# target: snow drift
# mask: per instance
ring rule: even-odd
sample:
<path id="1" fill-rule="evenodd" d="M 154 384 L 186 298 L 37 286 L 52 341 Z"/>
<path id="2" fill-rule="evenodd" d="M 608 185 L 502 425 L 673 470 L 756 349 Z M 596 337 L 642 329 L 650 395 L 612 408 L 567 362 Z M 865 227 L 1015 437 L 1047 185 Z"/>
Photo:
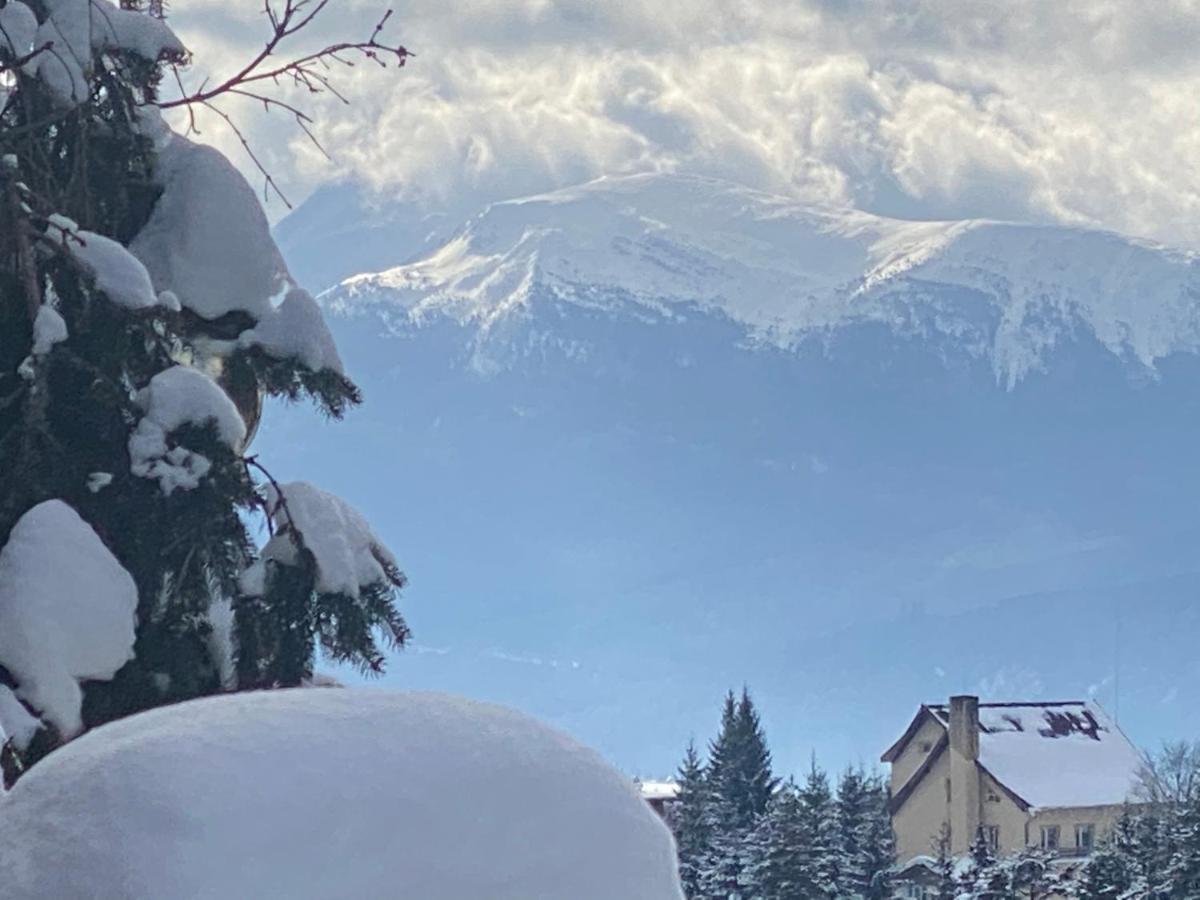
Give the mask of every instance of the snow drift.
<path id="1" fill-rule="evenodd" d="M 291 900 L 375 897 L 455 900 L 681 900 L 670 834 L 627 779 L 582 745 L 519 713 L 446 695 L 339 689 L 283 691 L 230 695 L 161 708 L 92 731 L 49 756 L 0 801 L 0 879 L 6 898 L 165 898 L 287 897 Z"/>

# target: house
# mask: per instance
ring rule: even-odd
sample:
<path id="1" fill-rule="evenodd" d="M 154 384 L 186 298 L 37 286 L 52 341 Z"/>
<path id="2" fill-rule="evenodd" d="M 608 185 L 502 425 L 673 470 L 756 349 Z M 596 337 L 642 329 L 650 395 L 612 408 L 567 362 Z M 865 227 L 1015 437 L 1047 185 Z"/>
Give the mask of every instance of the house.
<path id="1" fill-rule="evenodd" d="M 1044 703 L 981 703 L 975 696 L 956 696 L 946 705 L 922 705 L 901 737 L 881 757 L 891 768 L 891 811 L 900 863 L 935 853 L 944 838 L 951 856 L 964 854 L 980 834 L 1002 856 L 1034 845 L 1074 856 L 1088 853 L 1114 824 L 1135 788 L 1142 757 L 1116 725 L 1096 704 L 1084 701 Z"/>
<path id="2" fill-rule="evenodd" d="M 639 780 L 637 783 L 642 797 L 659 815 L 665 818 L 670 804 L 677 800 L 680 789 L 678 783 L 671 781 L 659 781 Z"/>

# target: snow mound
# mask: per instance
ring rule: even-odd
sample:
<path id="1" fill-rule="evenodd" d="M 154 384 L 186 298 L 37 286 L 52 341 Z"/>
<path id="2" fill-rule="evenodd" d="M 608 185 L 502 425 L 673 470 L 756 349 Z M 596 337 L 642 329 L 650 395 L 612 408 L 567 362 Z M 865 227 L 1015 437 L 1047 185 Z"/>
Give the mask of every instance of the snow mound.
<path id="1" fill-rule="evenodd" d="M 59 500 L 50 500 L 33 507 L 19 519 L 0 555 L 0 663 L 18 680 L 17 694 L 68 738 L 82 730 L 80 680 L 109 680 L 133 655 L 137 591 L 132 578 L 90 528 L 69 505 Z"/>
<path id="2" fill-rule="evenodd" d="M 270 233 L 269 224 L 252 188 L 229 160 L 215 148 L 193 142 L 177 134 L 164 142 L 158 158 L 155 178 L 164 189 L 146 225 L 129 246 L 146 267 L 157 291 L 171 291 L 183 306 L 209 321 L 233 311 L 247 312 L 257 321 L 272 311 L 271 301 L 290 289 L 290 276 Z M 154 128 L 153 116 L 144 127 Z"/>
<path id="3" fill-rule="evenodd" d="M 358 598 L 362 587 L 391 580 L 390 573 L 398 572 L 398 562 L 359 512 L 341 499 L 306 482 L 297 481 L 268 488 L 267 506 L 278 531 L 264 547 L 260 558 L 241 577 L 241 590 L 247 596 L 260 596 L 265 592 L 266 564 L 271 561 L 294 565 L 297 549 L 291 533 L 296 530 L 315 560 L 317 568 L 316 590 L 320 593 L 336 593 Z"/>
<path id="4" fill-rule="evenodd" d="M 444 317 L 486 333 L 503 320 L 529 315 L 537 301 L 616 311 L 624 307 L 659 318 L 685 317 L 692 308 L 721 315 L 741 325 L 753 340 L 787 349 L 850 324 L 881 324 L 904 336 L 942 336 L 991 363 L 998 379 L 1011 385 L 1042 365 L 1051 349 L 1087 332 L 1112 352 L 1149 368 L 1169 353 L 1200 349 L 1200 255 L 1105 233 L 1076 228 L 982 221 L 920 222 L 889 219 L 854 210 L 817 207 L 716 180 L 685 175 L 641 175 L 597 180 L 582 186 L 492 205 L 465 225 L 453 239 L 424 259 L 380 273 L 355 276 L 326 294 L 333 308 L 350 309 L 377 301 L 415 325 Z"/>
<path id="5" fill-rule="evenodd" d="M 178 364 L 157 374 L 137 395 L 137 402 L 145 412 L 129 440 L 131 471 L 137 476 L 159 480 L 163 493 L 170 495 L 176 488 L 195 489 L 212 466 L 208 459 L 182 446 L 169 446 L 168 435 L 182 425 L 213 423 L 222 442 L 236 451 L 245 439 L 246 427 L 234 403 L 212 379 L 198 370 Z"/>
<path id="6" fill-rule="evenodd" d="M 135 54 L 149 60 L 157 60 L 165 54 L 182 58 L 187 50 L 162 20 L 144 13 L 119 8 L 107 0 L 42 0 L 48 15 L 38 29 L 34 41 L 36 47 L 51 42 L 54 49 L 36 56 L 36 74 L 50 90 L 58 102 L 68 106 L 87 100 L 89 89 L 88 79 L 93 70 L 95 54 L 115 51 Z"/>
<path id="7" fill-rule="evenodd" d="M 397 897 L 442 900 L 681 900 L 671 835 L 625 777 L 577 742 L 519 713 L 447 695 L 355 689 L 318 691 L 301 689 L 220 696 L 153 710 L 97 729 L 53 753 L 0 800 L 0 881 L 9 900 L 52 897 L 217 900 L 233 897 L 285 897 L 297 900 Z"/>

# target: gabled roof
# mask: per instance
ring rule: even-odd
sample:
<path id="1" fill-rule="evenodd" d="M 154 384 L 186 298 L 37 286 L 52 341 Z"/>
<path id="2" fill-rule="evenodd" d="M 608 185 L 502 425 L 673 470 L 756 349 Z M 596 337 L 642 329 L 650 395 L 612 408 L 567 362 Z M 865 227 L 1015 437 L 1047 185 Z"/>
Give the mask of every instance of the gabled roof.
<path id="1" fill-rule="evenodd" d="M 1081 701 L 979 704 L 980 725 L 979 764 L 1020 807 L 1074 807 L 1122 804 L 1132 797 L 1142 759 L 1139 753 L 1097 704 Z M 922 705 L 903 737 L 882 757 L 889 762 L 897 758 L 922 724 L 931 717 L 948 733 L 949 709 L 943 704 Z M 898 793 L 893 803 L 900 805 L 928 768 L 923 766 Z"/>

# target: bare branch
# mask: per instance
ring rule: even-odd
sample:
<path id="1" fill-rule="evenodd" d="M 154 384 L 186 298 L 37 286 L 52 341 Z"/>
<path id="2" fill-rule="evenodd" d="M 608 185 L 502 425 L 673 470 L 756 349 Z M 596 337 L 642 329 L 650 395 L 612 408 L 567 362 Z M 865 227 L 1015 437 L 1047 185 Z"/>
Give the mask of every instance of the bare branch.
<path id="1" fill-rule="evenodd" d="M 271 35 L 261 50 L 237 72 L 215 86 L 207 87 L 203 84 L 194 92 L 159 104 L 163 108 L 207 104 L 221 95 L 240 92 L 247 85 L 269 81 L 275 84 L 288 81 L 294 86 L 304 87 L 313 93 L 332 93 L 344 101 L 321 69 L 328 69 L 331 60 L 352 68 L 356 64 L 351 57 L 356 54 L 386 67 L 389 61 L 401 68 L 411 54 L 401 45 L 384 43 L 382 33 L 393 12 L 387 10 L 366 40 L 335 43 L 320 50 L 276 65 L 269 65 L 286 40 L 311 24 L 328 5 L 329 0 L 286 0 L 282 13 L 277 13 L 268 0 L 264 1 L 264 9 L 272 28 Z"/>

